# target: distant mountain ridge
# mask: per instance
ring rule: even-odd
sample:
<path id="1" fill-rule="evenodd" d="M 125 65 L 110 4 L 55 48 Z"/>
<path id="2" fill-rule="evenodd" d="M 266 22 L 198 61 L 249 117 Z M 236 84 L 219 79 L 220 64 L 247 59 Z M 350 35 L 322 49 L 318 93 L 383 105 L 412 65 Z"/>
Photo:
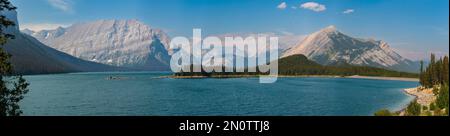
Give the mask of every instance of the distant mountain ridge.
<path id="1" fill-rule="evenodd" d="M 315 61 L 322 65 L 349 64 L 359 66 L 368 66 L 400 71 L 413 72 L 417 73 L 419 68 L 417 63 L 402 57 L 392 49 L 390 47 L 387 42 L 368 39 L 360 39 L 351 37 L 339 32 L 335 26 L 330 26 L 326 28 L 307 36 L 304 40 L 297 45 L 287 50 L 283 53 L 282 57 L 286 57 L 299 54 L 303 54 L 310 59 Z"/>
<path id="2" fill-rule="evenodd" d="M 29 30 L 22 31 L 34 37 L 45 44 L 53 48 L 84 60 L 91 61 L 114 66 L 128 67 L 136 69 L 147 70 L 168 70 L 171 51 L 168 50 L 169 46 L 169 37 L 162 31 L 158 29 L 154 29 L 136 20 L 100 20 L 98 21 L 75 24 L 69 27 L 65 28 L 60 27 L 54 30 L 44 30 L 37 32 Z"/>
<path id="3" fill-rule="evenodd" d="M 74 57 L 65 53 L 58 51 L 43 44 L 34 38 L 28 35 L 24 34 L 19 31 L 19 23 L 17 19 L 17 11 L 4 11 L 0 13 L 17 24 L 15 27 L 9 27 L 3 32 L 15 35 L 15 39 L 9 39 L 3 47 L 8 53 L 12 55 L 11 60 L 15 73 L 26 74 L 50 74 L 57 73 L 80 72 L 88 72 L 105 71 L 126 70 L 121 68 L 104 65 L 93 62 L 85 61 Z"/>
<path id="4" fill-rule="evenodd" d="M 127 67 L 143 70 L 168 70 L 171 52 L 168 48 L 169 44 L 169 38 L 165 33 L 160 30 L 152 28 L 136 20 L 102 20 L 92 22 L 75 24 L 67 28 L 60 27 L 54 30 L 46 30 L 35 32 L 26 29 L 22 31 L 32 36 L 51 47 L 84 60 L 96 62 L 109 65 Z M 354 38 L 346 35 L 337 30 L 333 25 L 305 37 L 297 36 L 282 36 L 281 44 L 282 58 L 294 55 L 302 54 L 321 65 L 338 66 L 344 65 L 367 66 L 387 69 L 392 70 L 417 73 L 419 68 L 419 64 L 403 57 L 394 51 L 386 42 L 369 39 Z M 277 36 L 277 34 L 271 33 L 265 33 L 261 34 L 244 34 L 244 36 Z M 240 34 L 228 34 L 234 36 Z M 292 45 L 297 42 L 296 47 Z"/>

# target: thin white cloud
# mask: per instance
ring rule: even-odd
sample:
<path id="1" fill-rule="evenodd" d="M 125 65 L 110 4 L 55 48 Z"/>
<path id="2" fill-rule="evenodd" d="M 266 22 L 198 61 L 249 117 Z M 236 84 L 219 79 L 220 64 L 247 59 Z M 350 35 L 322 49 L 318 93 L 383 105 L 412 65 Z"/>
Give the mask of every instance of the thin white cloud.
<path id="1" fill-rule="evenodd" d="M 74 12 L 73 7 L 73 1 L 71 0 L 47 0 L 49 4 L 55 8 L 60 10 L 64 12 L 71 13 L 73 13 Z"/>
<path id="2" fill-rule="evenodd" d="M 286 9 L 287 5 L 287 3 L 285 2 L 283 2 L 276 7 L 279 9 Z"/>
<path id="3" fill-rule="evenodd" d="M 307 2 L 305 3 L 300 6 L 301 8 L 311 10 L 317 12 L 321 12 L 326 10 L 326 6 L 315 2 Z"/>
<path id="4" fill-rule="evenodd" d="M 295 6 L 290 7 L 294 10 L 295 10 L 299 9 Z"/>
<path id="5" fill-rule="evenodd" d="M 350 14 L 355 12 L 355 10 L 353 9 L 347 9 L 341 13 L 346 14 Z"/>
<path id="6" fill-rule="evenodd" d="M 24 24 L 20 26 L 22 30 L 28 29 L 36 32 L 38 31 L 45 30 L 51 30 L 55 29 L 59 27 L 66 27 L 70 25 L 62 24 L 55 24 L 47 23 L 43 23 L 41 24 Z"/>

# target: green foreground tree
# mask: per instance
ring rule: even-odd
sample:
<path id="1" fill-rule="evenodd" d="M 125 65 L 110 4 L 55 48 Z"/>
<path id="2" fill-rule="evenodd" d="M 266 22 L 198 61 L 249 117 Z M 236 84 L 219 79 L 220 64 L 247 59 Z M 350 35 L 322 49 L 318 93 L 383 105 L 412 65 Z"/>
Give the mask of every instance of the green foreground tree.
<path id="1" fill-rule="evenodd" d="M 28 88 L 29 85 L 24 78 L 20 75 L 15 75 L 13 72 L 13 67 L 10 61 L 11 55 L 7 53 L 4 49 L 4 45 L 8 42 L 9 39 L 14 39 L 14 35 L 8 34 L 4 31 L 9 27 L 15 26 L 15 23 L 3 15 L 0 15 L 0 117 L 9 116 L 19 116 L 23 113 L 20 109 L 19 102 L 23 99 L 25 94 L 29 91 Z M 0 13 L 7 11 L 15 10 L 16 8 L 7 0 L 0 0 Z"/>
<path id="2" fill-rule="evenodd" d="M 419 116 L 421 113 L 421 108 L 422 108 L 420 104 L 416 102 L 418 101 L 416 100 L 415 100 L 409 104 L 406 110 L 406 115 L 409 116 Z"/>
<path id="3" fill-rule="evenodd" d="M 438 107 L 438 108 L 443 109 L 448 109 L 449 107 L 449 88 L 447 84 L 443 84 L 445 85 L 442 85 L 439 91 L 437 96 L 436 103 Z"/>

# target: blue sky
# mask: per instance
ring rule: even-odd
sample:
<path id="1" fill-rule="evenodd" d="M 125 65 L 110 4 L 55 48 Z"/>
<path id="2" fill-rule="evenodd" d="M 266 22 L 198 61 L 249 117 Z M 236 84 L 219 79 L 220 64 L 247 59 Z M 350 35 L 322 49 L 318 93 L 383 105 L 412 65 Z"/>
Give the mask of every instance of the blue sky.
<path id="1" fill-rule="evenodd" d="M 192 28 L 202 28 L 204 34 L 276 32 L 300 35 L 308 34 L 330 25 L 334 25 L 341 31 L 351 36 L 365 38 L 373 38 L 386 41 L 402 55 L 415 60 L 427 57 L 430 52 L 434 52 L 440 55 L 448 54 L 449 48 L 449 0 L 443 0 L 322 0 L 10 0 L 18 7 L 19 19 L 22 28 L 42 29 L 61 25 L 66 26 L 74 23 L 92 21 L 103 19 L 136 19 L 156 28 L 164 29 L 171 36 L 191 36 Z"/>

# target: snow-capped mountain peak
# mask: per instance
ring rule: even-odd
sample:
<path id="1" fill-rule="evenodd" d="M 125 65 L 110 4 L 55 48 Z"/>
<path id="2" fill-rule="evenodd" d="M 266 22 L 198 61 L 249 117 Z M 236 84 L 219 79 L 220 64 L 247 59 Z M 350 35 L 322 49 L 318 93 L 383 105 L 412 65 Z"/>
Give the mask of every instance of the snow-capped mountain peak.
<path id="1" fill-rule="evenodd" d="M 387 42 L 374 40 L 375 39 L 360 39 L 351 37 L 339 32 L 335 26 L 330 26 L 308 36 L 296 46 L 286 51 L 282 56 L 285 57 L 300 54 L 302 54 L 315 61 L 323 65 L 329 65 L 346 63 L 348 64 L 364 66 L 370 66 L 391 69 L 395 70 L 412 72 L 416 70 L 415 65 L 409 60 L 401 56 L 392 49 Z"/>

